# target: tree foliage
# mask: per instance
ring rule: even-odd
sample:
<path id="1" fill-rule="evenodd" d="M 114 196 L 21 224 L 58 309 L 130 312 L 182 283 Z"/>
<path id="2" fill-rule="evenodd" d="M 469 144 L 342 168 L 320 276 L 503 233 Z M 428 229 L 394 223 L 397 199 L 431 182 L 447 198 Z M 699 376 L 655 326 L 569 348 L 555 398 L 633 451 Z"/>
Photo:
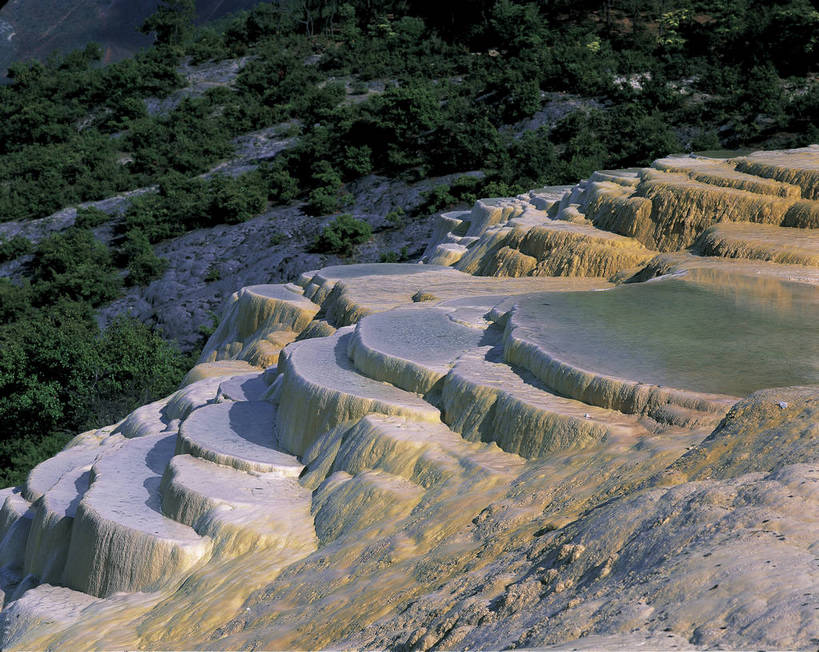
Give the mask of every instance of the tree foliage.
<path id="1" fill-rule="evenodd" d="M 348 214 L 343 214 L 336 218 L 326 226 L 318 237 L 313 247 L 314 251 L 322 253 L 335 253 L 345 256 L 351 255 L 357 245 L 367 242 L 372 236 L 371 227 L 366 222 L 359 220 Z"/>
<path id="2" fill-rule="evenodd" d="M 145 34 L 153 35 L 157 45 L 164 46 L 173 46 L 180 45 L 190 33 L 195 15 L 195 0 L 162 0 L 155 12 L 144 21 L 139 30 Z"/>
<path id="3" fill-rule="evenodd" d="M 145 326 L 131 319 L 120 318 L 100 332 L 85 304 L 62 301 L 48 310 L 38 310 L 28 318 L 0 327 L 0 430 L 4 435 L 0 442 L 0 482 L 5 486 L 21 482 L 29 468 L 45 457 L 53 455 L 76 433 L 116 421 L 140 405 L 168 394 L 176 387 L 189 362 L 179 351 Z"/>

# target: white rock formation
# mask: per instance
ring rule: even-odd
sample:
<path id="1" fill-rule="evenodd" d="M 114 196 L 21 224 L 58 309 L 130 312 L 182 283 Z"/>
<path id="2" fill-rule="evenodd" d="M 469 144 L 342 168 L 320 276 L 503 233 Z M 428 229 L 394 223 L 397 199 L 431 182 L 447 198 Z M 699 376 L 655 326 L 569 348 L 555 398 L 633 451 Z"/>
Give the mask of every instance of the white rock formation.
<path id="1" fill-rule="evenodd" d="M 0 640 L 4 649 L 170 648 L 381 649 L 549 647 L 556 649 L 815 648 L 819 633 L 819 275 L 815 230 L 819 225 L 819 147 L 732 159 L 666 158 L 643 170 L 602 171 L 572 187 L 544 188 L 513 198 L 480 200 L 472 210 L 443 214 L 422 264 L 350 265 L 303 273 L 295 285 L 250 287 L 234 294 L 199 363 L 174 395 L 138 409 L 120 423 L 78 436 L 67 449 L 33 469 L 25 485 L 0 492 Z"/>

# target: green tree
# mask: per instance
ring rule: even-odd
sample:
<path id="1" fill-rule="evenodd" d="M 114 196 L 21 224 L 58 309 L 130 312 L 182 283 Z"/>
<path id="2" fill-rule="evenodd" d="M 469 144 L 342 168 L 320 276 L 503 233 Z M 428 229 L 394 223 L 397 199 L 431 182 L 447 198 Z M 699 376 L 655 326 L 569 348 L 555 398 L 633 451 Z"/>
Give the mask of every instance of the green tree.
<path id="1" fill-rule="evenodd" d="M 98 306 L 118 297 L 122 282 L 113 264 L 111 253 L 107 246 L 96 239 L 90 230 L 80 229 L 71 229 L 66 232 L 51 236 L 39 243 L 32 265 L 31 276 L 36 302 L 41 305 L 53 304 L 62 299 L 80 302 L 93 306 Z"/>
<path id="2" fill-rule="evenodd" d="M 166 46 L 176 46 L 181 44 L 190 33 L 195 15 L 195 0 L 162 0 L 156 12 L 147 18 L 140 28 L 141 32 L 148 35 L 153 35 L 157 45 Z"/>
<path id="3" fill-rule="evenodd" d="M 38 311 L 0 329 L 0 483 L 6 486 L 20 483 L 32 466 L 56 453 L 76 433 L 116 422 L 138 406 L 170 394 L 177 386 L 192 361 L 147 327 L 130 318 L 119 317 L 101 333 L 87 304 L 62 301 L 50 309 Z"/>
<path id="4" fill-rule="evenodd" d="M 33 245 L 28 239 L 20 235 L 16 235 L 9 239 L 0 236 L 0 264 L 30 253 L 33 251 Z"/>
<path id="5" fill-rule="evenodd" d="M 257 172 L 250 172 L 235 178 L 228 177 L 223 175 L 215 175 L 210 181 L 208 190 L 211 197 L 208 210 L 209 221 L 214 224 L 234 224 L 245 221 L 263 212 L 267 205 L 267 199 L 268 193 L 261 174 Z"/>
<path id="6" fill-rule="evenodd" d="M 338 217 L 326 226 L 314 244 L 313 251 L 324 253 L 335 253 L 344 256 L 348 256 L 352 254 L 355 246 L 367 242 L 372 235 L 371 227 L 366 222 L 359 220 L 348 214 L 344 214 Z"/>
<path id="7" fill-rule="evenodd" d="M 120 248 L 119 255 L 127 267 L 128 273 L 126 280 L 127 285 L 146 285 L 155 279 L 160 277 L 168 267 L 168 261 L 156 255 L 147 236 L 139 228 L 127 232 L 124 242 Z"/>

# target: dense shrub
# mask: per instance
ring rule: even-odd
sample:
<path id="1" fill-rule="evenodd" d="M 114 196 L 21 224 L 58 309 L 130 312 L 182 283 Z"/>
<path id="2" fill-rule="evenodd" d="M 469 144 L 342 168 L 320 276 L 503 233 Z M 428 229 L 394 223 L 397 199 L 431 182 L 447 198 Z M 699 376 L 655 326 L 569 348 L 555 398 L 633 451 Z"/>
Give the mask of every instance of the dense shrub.
<path id="1" fill-rule="evenodd" d="M 29 317 L 0 328 L 0 437 L 0 481 L 5 487 L 21 482 L 32 465 L 57 452 L 77 432 L 115 422 L 140 405 L 168 394 L 175 389 L 190 361 L 172 346 L 142 324 L 126 318 L 118 319 L 101 332 L 84 304 L 62 302 L 47 311 L 38 311 Z"/>
<path id="2" fill-rule="evenodd" d="M 44 63 L 34 61 L 12 65 L 8 71 L 13 85 L 0 86 L 0 220 L 19 219 L 43 216 L 72 204 L 97 199 L 140 184 L 144 180 L 134 176 L 120 162 L 121 153 L 109 133 L 127 128 L 132 121 L 146 118 L 144 99 L 146 95 L 165 95 L 181 83 L 174 57 L 153 49 L 106 67 L 97 66 L 103 50 L 91 43 L 86 49 L 51 57 Z"/>
<path id="3" fill-rule="evenodd" d="M 146 285 L 161 276 L 168 267 L 168 261 L 157 256 L 147 237 L 142 231 L 135 229 L 127 233 L 118 253 L 119 261 L 129 270 L 125 280 L 128 285 Z"/>
<path id="4" fill-rule="evenodd" d="M 285 204 L 296 198 L 299 194 L 299 188 L 298 181 L 289 171 L 285 158 L 277 158 L 271 163 L 266 163 L 261 166 L 259 170 L 262 183 L 267 186 L 268 198 L 274 203 L 281 204 Z"/>
<path id="5" fill-rule="evenodd" d="M 7 324 L 19 319 L 33 310 L 32 301 L 32 291 L 29 283 L 17 284 L 6 278 L 0 277 L 0 325 Z"/>
<path id="6" fill-rule="evenodd" d="M 366 222 L 359 220 L 348 214 L 344 214 L 336 218 L 326 226 L 314 243 L 313 250 L 320 253 L 335 253 L 344 256 L 348 256 L 352 254 L 355 246 L 367 242 L 372 234 L 371 227 Z"/>
<path id="7" fill-rule="evenodd" d="M 229 132 L 220 121 L 213 119 L 213 107 L 207 99 L 188 99 L 179 104 L 171 113 L 164 117 L 138 120 L 133 123 L 124 139 L 125 143 L 132 153 L 133 161 L 130 166 L 131 172 L 138 175 L 145 181 L 173 172 L 189 175 L 203 172 L 233 151 Z"/>
<path id="8" fill-rule="evenodd" d="M 234 224 L 245 221 L 262 212 L 267 206 L 268 189 L 264 186 L 262 176 L 258 173 L 252 172 L 235 178 L 219 175 L 214 176 L 210 181 L 207 188 L 208 200 L 207 217 L 210 224 Z"/>
<path id="9" fill-rule="evenodd" d="M 99 226 L 110 220 L 111 216 L 103 211 L 94 207 L 86 207 L 84 208 L 78 208 L 75 220 L 74 226 L 83 229 L 91 229 Z"/>
<path id="10" fill-rule="evenodd" d="M 336 212 L 349 200 L 349 196 L 344 192 L 342 178 L 338 171 L 327 160 L 322 160 L 315 165 L 312 177 L 313 183 L 316 187 L 310 192 L 307 210 L 311 215 L 324 215 Z"/>
<path id="11" fill-rule="evenodd" d="M 95 130 L 74 135 L 67 142 L 29 145 L 19 151 L 0 157 L 0 179 L 9 179 L 7 183 L 0 183 L 0 219 L 9 220 L 48 215 L 68 205 L 101 198 L 127 188 L 129 184 L 127 170 L 117 163 L 115 146 L 110 139 Z"/>
<path id="12" fill-rule="evenodd" d="M 132 231 L 139 231 L 148 242 L 155 243 L 177 236 L 194 229 L 209 227 L 218 224 L 235 224 L 246 220 L 264 211 L 267 204 L 268 191 L 265 174 L 253 171 L 236 177 L 216 175 L 209 179 L 189 178 L 174 171 L 160 179 L 158 193 L 149 193 L 135 198 L 130 205 L 119 228 L 124 237 Z"/>
<path id="13" fill-rule="evenodd" d="M 17 258 L 32 252 L 34 248 L 33 244 L 26 238 L 20 235 L 16 235 L 11 238 L 7 239 L 0 237 L 0 264 Z"/>
<path id="14" fill-rule="evenodd" d="M 63 233 L 52 235 L 38 244 L 31 267 L 31 280 L 34 290 L 35 302 L 40 305 L 54 304 L 57 300 L 65 299 L 93 306 L 98 306 L 118 296 L 121 286 L 121 279 L 113 264 L 111 253 L 105 245 L 96 239 L 89 229 L 71 229 Z"/>

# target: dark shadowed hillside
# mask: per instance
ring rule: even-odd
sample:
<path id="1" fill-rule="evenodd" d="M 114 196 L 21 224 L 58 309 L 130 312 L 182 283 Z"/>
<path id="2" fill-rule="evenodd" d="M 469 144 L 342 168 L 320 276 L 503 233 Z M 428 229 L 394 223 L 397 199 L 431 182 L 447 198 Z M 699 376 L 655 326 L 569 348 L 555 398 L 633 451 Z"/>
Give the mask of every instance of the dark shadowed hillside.
<path id="1" fill-rule="evenodd" d="M 136 28 L 157 8 L 157 0 L 42 0 L 38 2 L 27 0 L 0 0 L 0 69 L 3 75 L 10 62 L 34 58 L 41 59 L 54 52 L 62 52 L 84 47 L 90 40 L 103 45 L 105 62 L 109 62 L 121 59 L 150 44 L 150 38 L 139 33 Z M 218 18 L 228 13 L 249 8 L 257 4 L 259 0 L 197 0 L 198 20 L 204 22 Z"/>

